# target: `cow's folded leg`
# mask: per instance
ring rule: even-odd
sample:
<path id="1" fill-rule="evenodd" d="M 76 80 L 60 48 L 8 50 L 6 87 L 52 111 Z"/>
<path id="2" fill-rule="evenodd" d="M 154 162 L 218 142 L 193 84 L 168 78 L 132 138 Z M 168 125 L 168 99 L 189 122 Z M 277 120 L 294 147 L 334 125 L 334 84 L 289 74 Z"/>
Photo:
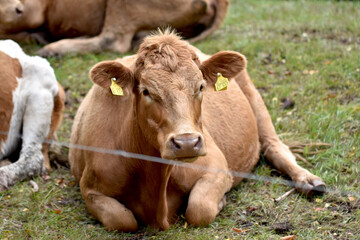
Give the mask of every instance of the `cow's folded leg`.
<path id="1" fill-rule="evenodd" d="M 225 205 L 226 203 L 225 197 L 225 193 L 230 190 L 232 183 L 232 178 L 230 174 L 222 173 L 207 173 L 198 180 L 191 191 L 189 197 L 188 204 L 185 215 L 187 221 L 191 224 L 195 226 L 205 226 L 213 222 L 216 216 Z"/>
<path id="2" fill-rule="evenodd" d="M 41 152 L 41 144 L 31 144 L 21 150 L 20 157 L 16 162 L 1 168 L 0 169 L 0 191 L 3 191 L 7 189 L 11 186 L 18 182 L 32 177 L 38 175 L 42 172 L 43 168 L 43 156 Z"/>
<path id="3" fill-rule="evenodd" d="M 130 51 L 131 49 L 132 40 L 135 34 L 135 32 L 129 32 L 125 34 L 118 34 L 113 43 L 110 47 L 109 50 L 120 53 L 124 53 Z"/>
<path id="4" fill-rule="evenodd" d="M 261 144 L 261 149 L 267 159 L 278 169 L 291 177 L 295 184 L 297 190 L 307 195 L 320 192 L 320 193 L 325 191 L 325 185 L 320 178 L 312 174 L 308 171 L 297 164 L 294 156 L 286 145 L 282 143 L 282 142 L 277 135 L 270 116 L 264 103 L 259 93 L 250 79 L 247 73 L 243 70 L 235 79 L 247 98 L 256 117 L 259 135 L 259 139 Z"/>
<path id="5" fill-rule="evenodd" d="M 126 232 L 133 232 L 138 229 L 138 225 L 136 220 L 131 210 L 127 208 L 122 204 L 115 199 L 96 192 L 90 192 L 83 195 L 86 205 L 88 209 L 99 221 L 103 223 L 107 230 L 111 231 L 116 230 Z"/>
<path id="6" fill-rule="evenodd" d="M 16 183 L 16 182 L 24 180 L 40 174 L 43 170 L 43 164 L 44 158 L 41 150 L 43 141 L 44 141 L 49 131 L 50 124 L 53 105 L 53 97 L 49 91 L 41 90 L 28 97 L 25 111 L 23 119 L 23 141 L 20 153 L 19 159 L 14 163 L 1 168 L 0 169 L 0 190 L 5 190 Z"/>
<path id="7" fill-rule="evenodd" d="M 43 57 L 60 56 L 62 56 L 68 53 L 75 53 L 96 52 L 100 52 L 101 50 L 101 44 L 103 39 L 98 36 L 95 37 L 87 38 L 65 39 L 61 40 L 48 44 L 39 50 L 37 53 L 38 54 Z"/>
<path id="8" fill-rule="evenodd" d="M 41 56 L 45 57 L 56 56 L 61 56 L 68 53 L 82 53 L 91 52 L 95 53 L 107 50 L 123 53 L 129 51 L 131 48 L 131 44 L 133 33 L 128 34 L 103 33 L 98 36 L 87 38 L 65 39 L 54 42 L 47 45 L 41 49 L 37 53 Z"/>

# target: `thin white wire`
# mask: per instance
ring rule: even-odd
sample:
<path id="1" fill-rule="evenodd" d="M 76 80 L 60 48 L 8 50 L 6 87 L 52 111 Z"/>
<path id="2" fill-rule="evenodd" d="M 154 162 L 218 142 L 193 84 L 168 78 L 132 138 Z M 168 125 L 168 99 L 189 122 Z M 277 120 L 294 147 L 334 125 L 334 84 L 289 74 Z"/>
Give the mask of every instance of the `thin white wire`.
<path id="1" fill-rule="evenodd" d="M 222 173 L 226 174 L 230 173 L 232 176 L 237 177 L 259 181 L 265 182 L 269 182 L 273 184 L 280 184 L 292 187 L 295 187 L 295 182 L 288 180 L 266 176 L 256 175 L 256 174 L 240 172 L 229 170 L 225 171 L 225 170 L 212 167 L 204 166 L 193 163 L 188 163 L 176 160 L 170 160 L 152 156 L 137 153 L 133 153 L 121 150 L 115 150 L 96 147 L 80 145 L 76 144 L 54 141 L 55 140 L 45 140 L 44 142 L 51 144 L 54 143 L 57 145 L 70 148 L 102 153 L 125 157 L 127 158 L 136 159 L 164 164 L 177 166 L 199 170 L 206 171 L 214 173 Z M 354 196 L 360 199 L 360 192 L 350 191 L 341 190 L 327 186 L 325 192 L 343 196 Z M 311 187 L 303 186 L 302 188 L 306 190 L 311 190 Z M 0 134 L 4 135 L 8 135 L 8 132 L 0 131 Z M 17 134 L 17 137 L 22 138 L 22 134 Z"/>

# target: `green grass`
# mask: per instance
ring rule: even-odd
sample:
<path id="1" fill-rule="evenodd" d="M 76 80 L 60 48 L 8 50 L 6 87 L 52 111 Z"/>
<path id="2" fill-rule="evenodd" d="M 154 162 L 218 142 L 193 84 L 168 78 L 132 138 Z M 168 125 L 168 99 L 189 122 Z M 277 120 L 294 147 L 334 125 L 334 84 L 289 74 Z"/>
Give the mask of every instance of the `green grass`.
<path id="1" fill-rule="evenodd" d="M 279 203 L 272 201 L 288 191 L 289 187 L 266 182 L 244 181 L 227 195 L 227 205 L 210 226 L 201 228 L 185 226 L 185 221 L 181 220 L 166 231 L 161 232 L 144 227 L 134 234 L 109 232 L 88 213 L 74 180 L 68 169 L 63 168 L 53 171 L 49 181 L 40 177 L 34 178 L 41 190 L 33 194 L 28 181 L 20 183 L 8 191 L 0 193 L 0 239 L 223 239 L 278 239 L 283 236 L 294 235 L 299 239 L 360 239 L 360 233 L 360 74 L 360 3 L 347 1 L 272 1 L 232 0 L 229 13 L 223 26 L 206 40 L 195 45 L 205 52 L 214 53 L 220 50 L 234 50 L 243 53 L 248 58 L 248 71 L 264 99 L 278 133 L 285 142 L 301 141 L 306 143 L 323 142 L 333 145 L 322 150 L 305 148 L 303 154 L 314 167 L 298 162 L 323 179 L 332 191 L 322 196 L 307 199 L 295 192 Z M 50 60 L 58 79 L 66 90 L 68 101 L 63 123 L 59 132 L 60 141 L 68 142 L 72 123 L 77 108 L 91 85 L 88 75 L 89 69 L 97 62 L 124 56 L 112 53 L 74 55 Z M 254 171 L 255 174 L 285 178 L 262 159 Z M 295 103 L 295 108 L 288 110 L 282 109 L 280 100 L 285 97 L 291 97 Z M 34 54 L 40 46 L 22 45 L 27 53 Z M 235 232 L 233 228 L 249 230 L 242 233 Z"/>

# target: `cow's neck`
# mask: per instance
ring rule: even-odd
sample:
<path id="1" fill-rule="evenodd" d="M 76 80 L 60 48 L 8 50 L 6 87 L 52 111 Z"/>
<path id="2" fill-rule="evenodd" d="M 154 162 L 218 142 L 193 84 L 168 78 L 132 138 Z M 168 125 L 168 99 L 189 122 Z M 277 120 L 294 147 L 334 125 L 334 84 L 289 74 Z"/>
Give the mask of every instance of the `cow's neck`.
<path id="1" fill-rule="evenodd" d="M 162 229 L 166 229 L 169 227 L 168 218 L 167 194 L 166 190 L 172 169 L 172 166 L 145 160 L 130 159 L 129 161 L 136 161 L 136 165 L 139 166 L 136 173 L 139 177 L 138 181 L 141 181 L 138 187 L 142 209 L 139 210 L 142 220 L 149 224 Z M 130 152 L 143 154 L 150 156 L 160 157 L 160 153 L 147 141 L 139 126 L 136 114 L 135 99 L 129 99 L 129 101 L 124 102 L 116 109 L 126 109 L 126 114 L 122 112 L 124 121 L 119 122 L 119 128 L 121 128 L 121 136 L 127 136 L 122 138 L 119 148 Z"/>

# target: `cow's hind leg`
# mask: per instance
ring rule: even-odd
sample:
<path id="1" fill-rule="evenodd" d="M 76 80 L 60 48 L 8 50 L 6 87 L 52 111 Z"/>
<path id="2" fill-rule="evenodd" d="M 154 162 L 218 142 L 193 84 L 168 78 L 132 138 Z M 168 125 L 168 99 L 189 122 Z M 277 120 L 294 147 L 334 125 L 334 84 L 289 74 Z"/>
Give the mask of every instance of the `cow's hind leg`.
<path id="1" fill-rule="evenodd" d="M 40 174 L 43 169 L 43 161 L 44 159 L 41 151 L 43 142 L 48 134 L 50 125 L 52 111 L 54 103 L 53 102 L 53 97 L 51 93 L 45 90 L 42 90 L 32 95 L 27 98 L 23 122 L 23 140 L 19 159 L 14 163 L 1 168 L 0 169 L 0 190 L 6 190 L 9 186 L 13 185 L 17 182 Z"/>
<path id="2" fill-rule="evenodd" d="M 59 140 L 57 138 L 56 131 L 60 125 L 61 124 L 62 116 L 64 108 L 65 100 L 65 93 L 61 85 L 58 82 L 59 91 L 57 95 L 55 96 L 54 101 L 54 107 L 52 112 L 51 119 L 50 129 L 47 138 L 46 137 L 47 142 L 44 142 L 42 148 L 42 153 L 44 157 L 44 167 L 49 171 L 51 170 L 51 166 L 48 152 L 50 144 L 49 141 L 53 140 L 55 141 Z"/>
<path id="3" fill-rule="evenodd" d="M 138 225 L 136 220 L 131 210 L 127 208 L 122 204 L 115 199 L 104 195 L 100 193 L 89 191 L 91 192 L 82 191 L 86 194 L 83 194 L 87 208 L 99 221 L 103 223 L 106 229 L 110 231 L 117 230 L 123 232 L 133 232 L 138 229 Z"/>
<path id="4" fill-rule="evenodd" d="M 297 190 L 307 195 L 319 192 L 325 192 L 325 185 L 320 178 L 312 174 L 308 171 L 298 165 L 294 156 L 286 145 L 280 140 L 275 131 L 271 118 L 261 97 L 245 70 L 235 79 L 241 88 L 248 100 L 256 117 L 261 146 L 261 150 L 265 156 L 276 168 L 290 176 L 295 183 Z"/>

